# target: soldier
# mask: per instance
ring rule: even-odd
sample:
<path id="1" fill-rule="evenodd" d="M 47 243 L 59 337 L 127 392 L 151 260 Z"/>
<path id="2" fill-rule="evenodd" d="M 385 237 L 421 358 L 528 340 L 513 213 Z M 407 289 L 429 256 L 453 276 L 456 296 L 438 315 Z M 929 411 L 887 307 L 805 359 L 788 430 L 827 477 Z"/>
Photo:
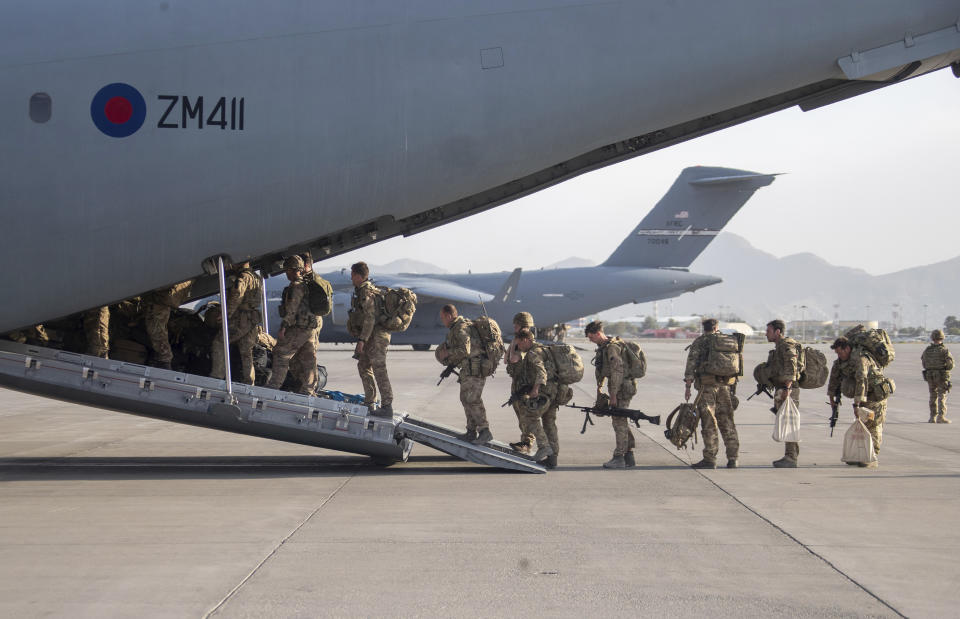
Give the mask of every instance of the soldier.
<path id="1" fill-rule="evenodd" d="M 606 380 L 610 407 L 628 408 L 631 400 L 637 391 L 636 380 L 625 377 L 624 349 L 625 343 L 619 338 L 606 336 L 603 331 L 603 322 L 594 321 L 585 326 L 585 333 L 588 339 L 597 346 L 594 361 L 597 390 L 597 401 L 595 406 L 602 407 L 603 401 L 601 388 Z M 632 467 L 636 465 L 634 452 L 635 440 L 626 417 L 611 417 L 615 438 L 615 447 L 612 459 L 602 465 L 605 469 L 619 469 Z"/>
<path id="2" fill-rule="evenodd" d="M 951 388 L 950 373 L 954 366 L 954 361 L 949 351 L 943 344 L 944 337 L 942 330 L 935 330 L 931 332 L 931 343 L 922 353 L 923 376 L 928 384 L 930 414 L 929 423 L 935 423 L 948 424 L 952 422 L 946 418 L 947 407 L 946 402 L 947 394 Z"/>
<path id="3" fill-rule="evenodd" d="M 557 342 L 564 344 L 567 333 L 569 329 L 569 325 L 564 323 L 559 325 L 557 329 Z"/>
<path id="4" fill-rule="evenodd" d="M 190 291 L 194 280 L 187 280 L 167 289 L 155 291 L 144 297 L 146 308 L 144 317 L 146 330 L 150 341 L 150 345 L 154 352 L 154 366 L 164 369 L 171 369 L 173 354 L 170 345 L 168 327 L 171 311 L 180 307 L 189 297 Z"/>
<path id="5" fill-rule="evenodd" d="M 386 366 L 386 357 L 391 335 L 377 323 L 378 314 L 377 303 L 378 290 L 369 280 L 369 268 L 365 262 L 359 262 L 351 265 L 351 280 L 355 287 L 351 303 L 351 312 L 356 314 L 359 327 L 358 341 L 355 350 L 355 356 L 358 360 L 358 370 L 364 390 L 365 403 L 369 406 L 375 402 L 378 388 L 381 396 L 381 407 L 370 413 L 375 416 L 393 417 L 392 403 L 393 394 Z"/>
<path id="6" fill-rule="evenodd" d="M 698 396 L 695 401 L 701 422 L 701 431 L 703 439 L 703 458 L 691 467 L 714 469 L 719 448 L 718 431 L 723 440 L 727 459 L 727 468 L 738 468 L 739 440 L 734 418 L 736 403 L 735 393 L 738 376 L 719 376 L 709 372 L 706 366 L 707 357 L 713 347 L 712 338 L 718 337 L 718 321 L 712 317 L 702 321 L 703 334 L 690 345 L 684 374 L 685 390 L 684 397 L 687 402 L 691 396 L 691 385 L 698 389 Z"/>
<path id="7" fill-rule="evenodd" d="M 283 291 L 279 312 L 282 319 L 276 345 L 273 350 L 272 375 L 265 387 L 279 389 L 283 384 L 290 369 L 291 359 L 300 354 L 303 372 L 307 373 L 301 377 L 299 394 L 312 395 L 317 382 L 316 351 L 316 339 L 317 317 L 310 311 L 306 286 L 303 279 L 304 262 L 300 256 L 295 255 L 287 258 L 284 262 L 285 273 L 290 283 Z"/>
<path id="8" fill-rule="evenodd" d="M 519 371 L 522 354 L 517 347 L 518 342 L 516 336 L 525 327 L 535 334 L 535 326 L 533 316 L 528 312 L 518 312 L 513 318 L 514 338 L 505 353 L 505 362 L 507 374 L 512 378 L 511 387 L 511 393 L 516 393 L 519 388 L 517 377 Z M 520 401 L 515 401 L 512 406 L 516 414 L 521 435 L 519 441 L 510 444 L 511 448 L 522 453 L 529 453 L 535 437 L 524 425 L 524 413 Z"/>
<path id="9" fill-rule="evenodd" d="M 537 462 L 546 461 L 549 468 L 556 467 L 556 453 L 550 442 L 556 442 L 555 418 L 557 407 L 553 404 L 556 393 L 556 385 L 549 383 L 545 361 L 546 349 L 535 341 L 533 333 L 527 328 L 523 328 L 516 334 L 517 348 L 524 354 L 516 369 L 515 379 L 519 387 L 519 392 L 526 392 L 520 400 L 523 417 L 523 428 L 534 435 L 538 448 L 533 458 Z M 542 419 L 552 410 L 553 422 L 551 430 L 554 441 L 549 439 Z"/>
<path id="10" fill-rule="evenodd" d="M 839 387 L 842 394 L 852 399 L 854 414 L 867 428 L 873 439 L 874 452 L 878 455 L 882 441 L 882 432 L 885 416 L 888 394 L 884 392 L 883 386 L 885 381 L 879 366 L 866 350 L 859 347 L 854 351 L 850 341 L 845 337 L 838 337 L 831 347 L 838 354 L 831 369 L 828 386 L 828 392 L 832 406 L 834 402 L 834 395 Z M 868 463 L 858 463 L 862 466 L 873 468 L 878 467 L 878 461 Z M 860 409 L 867 409 L 873 413 L 872 418 L 868 414 L 860 415 Z"/>
<path id="11" fill-rule="evenodd" d="M 304 393 L 315 393 L 319 383 L 319 373 L 317 368 L 316 345 L 323 321 L 321 316 L 316 315 L 317 325 L 314 336 L 315 345 L 311 356 L 308 348 L 304 347 L 290 360 L 289 372 L 299 383 L 299 389 Z M 312 255 L 308 252 L 299 255 L 304 263 L 303 279 L 306 281 L 314 277 Z"/>
<path id="12" fill-rule="evenodd" d="M 263 281 L 250 267 L 250 262 L 243 262 L 232 267 L 232 273 L 228 280 L 226 301 L 229 335 L 229 344 L 236 344 L 239 350 L 241 365 L 241 376 L 239 382 L 253 385 L 255 381 L 255 372 L 253 360 L 253 349 L 257 341 L 258 333 L 257 328 L 261 321 L 260 311 Z M 221 379 L 226 375 L 223 350 L 223 333 L 222 325 L 215 335 L 211 349 L 211 377 Z"/>
<path id="13" fill-rule="evenodd" d="M 481 367 L 482 346 L 475 329 L 470 329 L 471 322 L 459 314 L 455 306 L 448 304 L 441 309 L 441 321 L 449 330 L 445 340 L 437 354 L 438 360 L 448 365 L 454 365 L 459 368 L 460 400 L 464 408 L 466 419 L 466 433 L 460 436 L 461 440 L 470 441 L 475 444 L 485 444 L 493 439 L 486 416 L 482 393 L 486 379 Z"/>
<path id="14" fill-rule="evenodd" d="M 787 397 L 791 397 L 796 405 L 799 406 L 799 388 L 794 385 L 799 378 L 799 343 L 784 335 L 785 325 L 782 320 L 776 319 L 767 323 L 766 334 L 768 342 L 775 343 L 775 348 L 768 353 L 768 358 L 764 368 L 764 374 L 771 385 L 775 387 L 774 402 L 774 408 L 778 410 Z M 785 452 L 784 457 L 772 463 L 775 468 L 797 468 L 800 445 L 796 442 L 785 442 Z"/>
<path id="15" fill-rule="evenodd" d="M 82 313 L 83 327 L 87 342 L 86 354 L 104 358 L 108 358 L 109 348 L 109 332 L 110 312 L 107 306 L 87 310 Z"/>

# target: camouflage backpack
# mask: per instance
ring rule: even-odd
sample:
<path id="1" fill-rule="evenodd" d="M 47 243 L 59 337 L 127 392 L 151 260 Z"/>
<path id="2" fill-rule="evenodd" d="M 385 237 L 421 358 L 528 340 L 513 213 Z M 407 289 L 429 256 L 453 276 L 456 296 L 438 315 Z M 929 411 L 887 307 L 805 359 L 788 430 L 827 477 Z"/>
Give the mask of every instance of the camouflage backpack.
<path id="1" fill-rule="evenodd" d="M 882 329 L 867 329 L 861 324 L 851 329 L 844 334 L 854 348 L 860 348 L 867 351 L 872 359 L 882 368 L 887 367 L 895 359 L 895 353 L 893 345 L 886 331 Z"/>
<path id="2" fill-rule="evenodd" d="M 584 371 L 583 361 L 573 346 L 565 344 L 543 345 L 549 352 L 549 356 L 552 361 L 553 368 L 548 367 L 549 379 L 554 380 L 561 385 L 569 385 L 577 383 L 582 379 Z"/>
<path id="3" fill-rule="evenodd" d="M 644 377 L 646 373 L 647 365 L 645 354 L 639 344 L 633 341 L 621 340 L 625 370 L 625 378 L 632 379 L 640 379 Z"/>
<path id="4" fill-rule="evenodd" d="M 827 382 L 829 371 L 826 357 L 822 352 L 812 347 L 808 347 L 804 348 L 798 344 L 799 374 L 798 386 L 803 389 L 817 389 L 822 387 Z"/>
<path id="5" fill-rule="evenodd" d="M 699 373 L 704 374 L 726 377 L 743 375 L 743 357 L 744 335 L 740 333 L 728 334 L 719 333 L 711 334 L 705 347 L 705 352 L 699 366 Z"/>
<path id="6" fill-rule="evenodd" d="M 308 296 L 308 305 L 311 313 L 317 316 L 326 316 L 332 311 L 333 293 L 331 284 L 326 280 L 318 275 L 314 274 L 310 277 L 308 273 L 305 280 Z"/>
<path id="7" fill-rule="evenodd" d="M 471 325 L 475 332 L 484 351 L 481 364 L 481 368 L 484 376 L 492 376 L 505 352 L 501 331 L 497 322 L 486 315 L 473 320 Z"/>
<path id="8" fill-rule="evenodd" d="M 380 288 L 377 298 L 377 305 L 379 310 L 377 324 L 389 332 L 399 332 L 404 331 L 409 327 L 416 309 L 417 297 L 411 290 L 404 288 Z"/>
<path id="9" fill-rule="evenodd" d="M 954 367 L 954 362 L 946 347 L 942 345 L 930 345 L 922 352 L 922 366 L 924 370 L 952 371 Z"/>
<path id="10" fill-rule="evenodd" d="M 677 449 L 685 448 L 688 441 L 692 437 L 695 445 L 697 441 L 696 434 L 699 419 L 699 415 L 694 404 L 686 402 L 677 406 L 669 415 L 666 421 L 664 435 Z"/>

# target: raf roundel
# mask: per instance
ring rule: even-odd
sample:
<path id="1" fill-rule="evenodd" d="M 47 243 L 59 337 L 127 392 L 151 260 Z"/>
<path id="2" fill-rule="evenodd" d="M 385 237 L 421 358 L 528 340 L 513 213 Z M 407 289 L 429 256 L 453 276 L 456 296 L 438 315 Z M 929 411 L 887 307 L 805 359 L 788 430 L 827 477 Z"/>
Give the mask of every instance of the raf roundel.
<path id="1" fill-rule="evenodd" d="M 140 129 L 146 118 L 146 106 L 144 98 L 136 88 L 124 83 L 112 83 L 100 89 L 93 98 L 90 111 L 93 122 L 100 131 L 109 136 L 116 138 L 128 137 Z"/>

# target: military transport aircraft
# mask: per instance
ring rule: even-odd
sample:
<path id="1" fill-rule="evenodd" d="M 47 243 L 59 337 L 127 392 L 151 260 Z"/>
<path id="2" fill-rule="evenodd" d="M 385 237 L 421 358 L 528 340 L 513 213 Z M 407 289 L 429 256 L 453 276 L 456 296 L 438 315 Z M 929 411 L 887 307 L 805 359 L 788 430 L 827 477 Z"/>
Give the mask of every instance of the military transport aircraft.
<path id="1" fill-rule="evenodd" d="M 418 295 L 418 309 L 407 331 L 393 334 L 393 344 L 410 344 L 422 351 L 443 340 L 446 331 L 439 319 L 439 309 L 445 303 L 454 303 L 465 316 L 476 316 L 484 311 L 508 329 L 513 314 L 521 309 L 532 313 L 541 326 L 569 321 L 627 303 L 639 303 L 672 297 L 720 282 L 718 277 L 689 273 L 688 267 L 757 190 L 772 183 L 776 175 L 725 168 L 696 166 L 684 169 L 669 190 L 602 265 L 591 267 L 550 269 L 508 273 L 430 275 L 373 273 L 373 280 L 380 286 L 409 288 Z M 335 286 L 334 308 L 319 334 L 323 342 L 354 342 L 345 328 L 353 286 L 347 269 L 322 275 Z M 279 323 L 277 308 L 286 277 L 275 277 L 267 280 L 271 317 L 269 323 L 275 328 Z"/>
<path id="2" fill-rule="evenodd" d="M 215 256 L 253 260 L 255 267 L 275 273 L 285 252 L 310 248 L 315 258 L 331 256 L 393 236 L 414 234 L 518 198 L 582 173 L 791 106 L 809 110 L 960 62 L 960 3 L 956 0 L 890 0 L 869 4 L 815 0 L 800 3 L 759 0 L 660 2 L 641 0 L 396 0 L 385 2 L 191 2 L 135 3 L 113 0 L 92 3 L 52 0 L 9 5 L 0 21 L 0 260 L 0 333 L 113 302 L 214 270 Z"/>
<path id="3" fill-rule="evenodd" d="M 583 173 L 795 105 L 809 110 L 949 66 L 960 76 L 959 0 L 889 0 L 875 3 L 755 0 L 663 2 L 640 0 L 394 0 L 375 2 L 191 1 L 140 2 L 51 0 L 6 6 L 0 25 L 0 304 L 0 333 L 55 319 L 206 274 L 192 289 L 198 297 L 223 288 L 221 263 L 249 260 L 264 273 L 278 273 L 284 254 L 310 250 L 315 258 L 330 257 L 392 236 L 415 234 L 505 203 Z M 370 419 L 364 406 L 314 398 L 0 341 L 0 385 L 141 415 L 373 455 L 382 459 L 404 459 L 414 439 L 477 461 L 495 461 L 528 470 L 539 466 L 487 446 L 461 446 L 440 428 L 404 417 Z M 618 252 L 607 265 L 620 266 Z"/>

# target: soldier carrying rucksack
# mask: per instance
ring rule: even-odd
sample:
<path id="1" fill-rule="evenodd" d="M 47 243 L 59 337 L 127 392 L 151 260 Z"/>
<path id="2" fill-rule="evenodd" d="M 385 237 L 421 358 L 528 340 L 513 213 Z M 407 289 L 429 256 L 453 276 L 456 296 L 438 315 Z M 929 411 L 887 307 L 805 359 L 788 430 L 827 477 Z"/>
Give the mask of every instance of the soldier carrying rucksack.
<path id="1" fill-rule="evenodd" d="M 449 330 L 444 341 L 438 348 L 436 356 L 441 363 L 459 368 L 460 399 L 466 418 L 466 432 L 459 436 L 460 440 L 469 441 L 475 444 L 485 444 L 493 439 L 482 398 L 482 393 L 488 373 L 486 352 L 477 330 L 473 326 L 472 322 L 459 314 L 455 306 L 448 304 L 443 306 L 440 313 L 441 321 Z"/>
<path id="2" fill-rule="evenodd" d="M 946 417 L 947 409 L 946 401 L 947 395 L 951 388 L 951 372 L 954 367 L 954 361 L 948 348 L 943 344 L 944 338 L 943 332 L 939 329 L 931 332 L 931 344 L 922 352 L 923 378 L 928 384 L 929 389 L 930 423 L 948 424 L 952 422 Z"/>
<path id="3" fill-rule="evenodd" d="M 690 345 L 684 375 L 685 388 L 684 399 L 689 402 L 692 386 L 699 391 L 694 403 L 699 415 L 703 440 L 703 458 L 692 466 L 696 468 L 716 468 L 716 460 L 719 449 L 718 433 L 723 439 L 727 458 L 727 468 L 738 468 L 739 439 L 734 420 L 734 413 L 738 405 L 736 394 L 736 385 L 743 372 L 743 348 L 744 338 L 742 334 L 723 334 L 718 331 L 718 321 L 712 317 L 702 320 L 703 333 Z"/>
<path id="4" fill-rule="evenodd" d="M 393 393 L 386 367 L 386 355 L 390 340 L 390 332 L 379 323 L 382 303 L 379 298 L 382 293 L 369 279 L 369 268 L 365 262 L 359 262 L 351 265 L 351 280 L 355 287 L 347 324 L 348 332 L 357 339 L 354 357 L 358 360 L 358 369 L 365 395 L 364 403 L 371 409 L 371 415 L 389 417 L 393 416 Z M 374 409 L 378 387 L 381 398 L 381 407 Z"/>
<path id="5" fill-rule="evenodd" d="M 594 407 L 603 408 L 608 402 L 611 407 L 629 408 L 630 401 L 637 392 L 636 380 L 645 375 L 646 367 L 645 357 L 639 346 L 632 342 L 626 342 L 618 337 L 609 337 L 603 333 L 603 322 L 594 321 L 585 326 L 585 333 L 588 339 L 597 346 L 594 360 L 595 376 L 597 383 L 597 400 Z M 629 468 L 636 465 L 634 450 L 636 443 L 627 418 L 612 416 L 611 419 L 616 439 L 613 457 L 602 466 L 609 469 Z M 605 382 L 607 387 L 607 394 L 601 392 Z"/>

